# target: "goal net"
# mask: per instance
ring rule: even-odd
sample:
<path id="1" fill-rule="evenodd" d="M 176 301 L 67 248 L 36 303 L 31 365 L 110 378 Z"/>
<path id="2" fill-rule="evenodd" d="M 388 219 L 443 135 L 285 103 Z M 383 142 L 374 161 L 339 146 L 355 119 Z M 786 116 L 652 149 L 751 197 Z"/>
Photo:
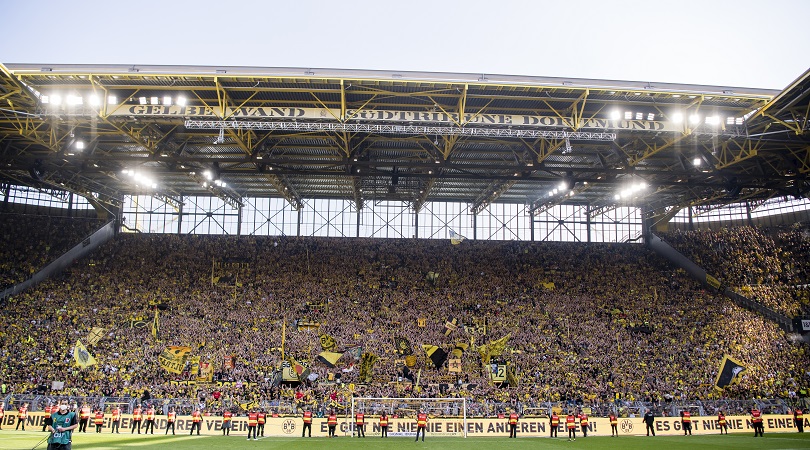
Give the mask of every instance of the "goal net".
<path id="1" fill-rule="evenodd" d="M 356 414 L 363 413 L 365 417 L 365 432 L 371 435 L 380 435 L 379 417 L 384 411 L 389 419 L 388 435 L 393 436 L 413 436 L 416 432 L 416 416 L 421 412 L 428 415 L 427 434 L 434 436 L 446 436 L 467 437 L 467 404 L 465 398 L 378 398 L 358 397 L 352 399 L 350 414 L 346 419 L 350 425 L 348 429 L 353 430 Z"/>

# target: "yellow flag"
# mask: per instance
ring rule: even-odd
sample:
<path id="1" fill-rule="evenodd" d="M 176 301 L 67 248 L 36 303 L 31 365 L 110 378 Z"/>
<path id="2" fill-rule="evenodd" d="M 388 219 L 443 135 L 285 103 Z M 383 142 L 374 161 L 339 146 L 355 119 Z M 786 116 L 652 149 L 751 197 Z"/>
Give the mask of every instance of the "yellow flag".
<path id="1" fill-rule="evenodd" d="M 82 370 L 90 366 L 98 364 L 95 359 L 81 342 L 78 339 L 74 348 L 73 356 L 77 364 Z"/>
<path id="2" fill-rule="evenodd" d="M 167 346 L 158 357 L 158 363 L 162 368 L 171 373 L 180 374 L 184 368 L 188 355 L 191 351 L 191 347 L 187 346 Z"/>
<path id="3" fill-rule="evenodd" d="M 103 337 L 106 329 L 99 327 L 92 328 L 87 337 L 87 341 L 89 345 L 93 346 L 97 344 Z"/>

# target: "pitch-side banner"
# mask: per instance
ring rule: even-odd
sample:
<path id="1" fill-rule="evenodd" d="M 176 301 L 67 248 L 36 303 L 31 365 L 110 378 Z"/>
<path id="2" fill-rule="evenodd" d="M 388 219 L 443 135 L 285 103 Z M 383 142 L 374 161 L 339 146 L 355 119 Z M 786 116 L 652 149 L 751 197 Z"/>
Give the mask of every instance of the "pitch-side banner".
<path id="1" fill-rule="evenodd" d="M 164 105 L 123 105 L 106 112 L 110 116 L 176 116 L 180 117 L 231 120 L 267 119 L 272 120 L 340 120 L 340 110 L 327 108 L 259 107 L 227 108 L 223 111 L 221 107 Z M 546 116 L 503 114 L 466 114 L 462 116 L 454 113 L 436 112 L 373 110 L 348 110 L 345 121 L 349 123 L 356 122 L 412 123 L 463 126 L 468 124 L 502 126 L 519 126 L 562 129 L 574 129 L 571 119 L 555 116 Z M 684 132 L 682 125 L 667 121 L 629 120 L 611 120 L 599 118 L 582 119 L 579 130 L 631 130 Z"/>
<path id="2" fill-rule="evenodd" d="M 471 418 L 466 421 L 467 435 L 473 437 L 509 437 L 508 419 L 491 419 Z M 268 418 L 265 427 L 265 436 L 288 437 L 300 437 L 303 427 L 302 417 Z M 429 419 L 426 436 L 462 436 L 465 428 L 463 419 Z M 518 437 L 546 437 L 550 435 L 550 426 L 548 418 L 521 418 L 518 427 Z M 764 415 L 765 432 L 797 432 L 791 415 Z M 620 418 L 617 428 L 620 436 L 630 436 L 645 435 L 645 426 L 641 418 Z M 655 435 L 683 435 L 680 418 L 655 418 Z M 416 421 L 412 419 L 390 419 L 389 436 L 414 436 L 416 431 Z M 720 434 L 715 417 L 693 417 L 693 435 L 710 434 Z M 727 416 L 728 433 L 754 433 L 748 416 Z M 594 418 L 589 421 L 588 436 L 610 436 L 611 432 L 608 418 Z M 222 417 L 205 416 L 201 428 L 201 435 L 221 435 Z M 312 429 L 312 437 L 328 437 L 326 418 L 314 418 Z M 176 434 L 189 433 L 192 425 L 191 416 L 179 416 L 175 424 Z M 247 433 L 247 416 L 234 417 L 231 434 Z M 367 416 L 365 433 L 370 436 L 380 436 L 380 431 L 377 418 Z M 354 426 L 348 418 L 341 416 L 337 429 L 339 435 L 351 435 Z M 33 428 L 41 427 L 44 422 L 45 413 L 30 413 L 26 423 Z M 1 425 L 12 426 L 16 423 L 16 411 L 7 411 Z M 132 424 L 132 415 L 122 415 L 120 426 L 121 430 L 129 430 Z M 167 425 L 166 416 L 158 416 L 155 423 L 158 430 L 165 430 Z M 110 433 L 111 418 L 107 413 L 101 433 Z M 567 438 L 567 432 L 563 422 L 558 429 L 558 436 Z M 804 427 L 810 426 L 810 418 L 804 418 Z M 581 436 L 581 428 L 577 425 L 577 434 Z M 74 434 L 74 439 L 81 439 L 79 434 Z"/>

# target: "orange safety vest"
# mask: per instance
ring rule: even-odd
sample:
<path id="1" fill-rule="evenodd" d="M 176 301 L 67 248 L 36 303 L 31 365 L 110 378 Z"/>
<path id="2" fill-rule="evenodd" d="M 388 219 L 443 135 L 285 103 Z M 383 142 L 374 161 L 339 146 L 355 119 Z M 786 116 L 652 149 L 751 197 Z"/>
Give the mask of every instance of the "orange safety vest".
<path id="1" fill-rule="evenodd" d="M 104 414 L 100 412 L 99 412 L 95 414 L 95 416 L 94 421 L 95 425 L 103 425 L 103 422 Z"/>
<path id="2" fill-rule="evenodd" d="M 725 415 L 721 414 L 718 414 L 718 424 L 721 425 L 721 426 L 726 424 L 726 419 Z"/>
<path id="3" fill-rule="evenodd" d="M 682 421 L 684 423 L 691 423 L 691 413 L 687 411 L 685 411 L 683 412 Z"/>
<path id="4" fill-rule="evenodd" d="M 151 408 L 147 410 L 146 415 L 146 419 L 149 420 L 154 420 L 155 418 L 155 410 L 152 408 Z"/>
<path id="5" fill-rule="evenodd" d="M 566 425 L 568 429 L 571 429 L 576 428 L 576 418 L 572 415 L 568 415 L 566 418 Z"/>
<path id="6" fill-rule="evenodd" d="M 4 417 L 4 407 L 0 407 L 0 419 Z"/>
<path id="7" fill-rule="evenodd" d="M 258 414 L 254 412 L 250 412 L 248 416 L 248 426 L 251 427 L 255 427 L 257 424 L 258 418 Z"/>
<path id="8" fill-rule="evenodd" d="M 581 427 L 587 427 L 588 425 L 588 419 L 587 415 L 583 414 L 579 416 L 580 420 L 580 423 Z"/>
<path id="9" fill-rule="evenodd" d="M 329 415 L 328 418 L 328 425 L 331 426 L 336 426 L 337 424 L 337 416 L 335 415 Z"/>
<path id="10" fill-rule="evenodd" d="M 554 414 L 553 413 L 550 419 L 551 425 L 553 427 L 558 427 L 560 422 L 559 417 L 558 415 Z"/>
<path id="11" fill-rule="evenodd" d="M 426 427 L 427 419 L 427 415 L 425 414 L 418 414 L 417 419 L 417 424 L 418 428 L 424 428 Z"/>
<path id="12" fill-rule="evenodd" d="M 753 410 L 751 411 L 752 421 L 754 423 L 758 423 L 762 422 L 761 412 L 758 410 Z"/>
<path id="13" fill-rule="evenodd" d="M 230 422 L 232 419 L 232 412 L 228 411 L 225 411 L 223 414 L 223 421 L 226 422 Z"/>
<path id="14" fill-rule="evenodd" d="M 116 408 L 112 410 L 112 419 L 115 423 L 115 421 L 120 421 L 121 416 L 120 411 L 118 408 Z"/>
<path id="15" fill-rule="evenodd" d="M 380 427 L 387 427 L 388 425 L 388 417 L 384 415 L 379 417 L 379 423 Z"/>
<path id="16" fill-rule="evenodd" d="M 88 407 L 82 407 L 80 411 L 80 419 L 82 420 L 88 420 L 91 414 L 91 409 Z"/>
<path id="17" fill-rule="evenodd" d="M 613 425 L 617 425 L 617 417 L 613 415 L 611 415 L 609 416 L 610 424 Z"/>
<path id="18" fill-rule="evenodd" d="M 201 421 L 201 413 L 198 411 L 194 411 L 192 415 L 192 421 L 195 423 L 197 423 Z"/>
<path id="19" fill-rule="evenodd" d="M 27 419 L 27 411 L 28 413 L 27 407 L 23 406 L 19 408 L 18 417 L 18 419 L 23 419 L 21 420 Z"/>
<path id="20" fill-rule="evenodd" d="M 515 413 L 511 413 L 509 417 L 509 424 L 512 425 L 517 425 L 518 421 L 518 415 Z"/>
<path id="21" fill-rule="evenodd" d="M 258 414 L 258 424 L 265 424 L 266 420 L 266 413 L 260 412 Z"/>
<path id="22" fill-rule="evenodd" d="M 802 410 L 797 408 L 794 412 L 794 419 L 798 421 L 802 420 L 803 418 L 803 414 Z"/>
<path id="23" fill-rule="evenodd" d="M 167 416 L 167 419 L 169 423 L 173 423 L 175 421 L 176 413 L 174 412 L 169 412 Z"/>
<path id="24" fill-rule="evenodd" d="M 360 413 L 356 414 L 356 425 L 364 425 L 364 415 L 363 413 Z"/>
<path id="25" fill-rule="evenodd" d="M 136 408 L 133 413 L 133 421 L 141 421 L 142 419 L 142 411 L 140 408 Z"/>
<path id="26" fill-rule="evenodd" d="M 303 422 L 306 424 L 311 424 L 312 422 L 312 413 L 309 411 L 307 411 L 303 413 Z"/>

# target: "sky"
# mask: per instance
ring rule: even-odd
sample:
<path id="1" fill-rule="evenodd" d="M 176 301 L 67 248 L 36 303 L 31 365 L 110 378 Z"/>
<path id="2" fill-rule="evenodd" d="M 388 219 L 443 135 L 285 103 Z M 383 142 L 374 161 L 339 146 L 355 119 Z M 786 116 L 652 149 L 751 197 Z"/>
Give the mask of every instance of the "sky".
<path id="1" fill-rule="evenodd" d="M 676 1 L 588 0 L 524 1 L 519 0 L 461 1 L 422 0 L 264 1 L 82 0 L 68 1 L 0 0 L 3 36 L 0 45 L 0 63 L 167 65 L 323 68 L 543 76 L 776 89 L 782 89 L 810 68 L 810 0 L 684 0 Z"/>

